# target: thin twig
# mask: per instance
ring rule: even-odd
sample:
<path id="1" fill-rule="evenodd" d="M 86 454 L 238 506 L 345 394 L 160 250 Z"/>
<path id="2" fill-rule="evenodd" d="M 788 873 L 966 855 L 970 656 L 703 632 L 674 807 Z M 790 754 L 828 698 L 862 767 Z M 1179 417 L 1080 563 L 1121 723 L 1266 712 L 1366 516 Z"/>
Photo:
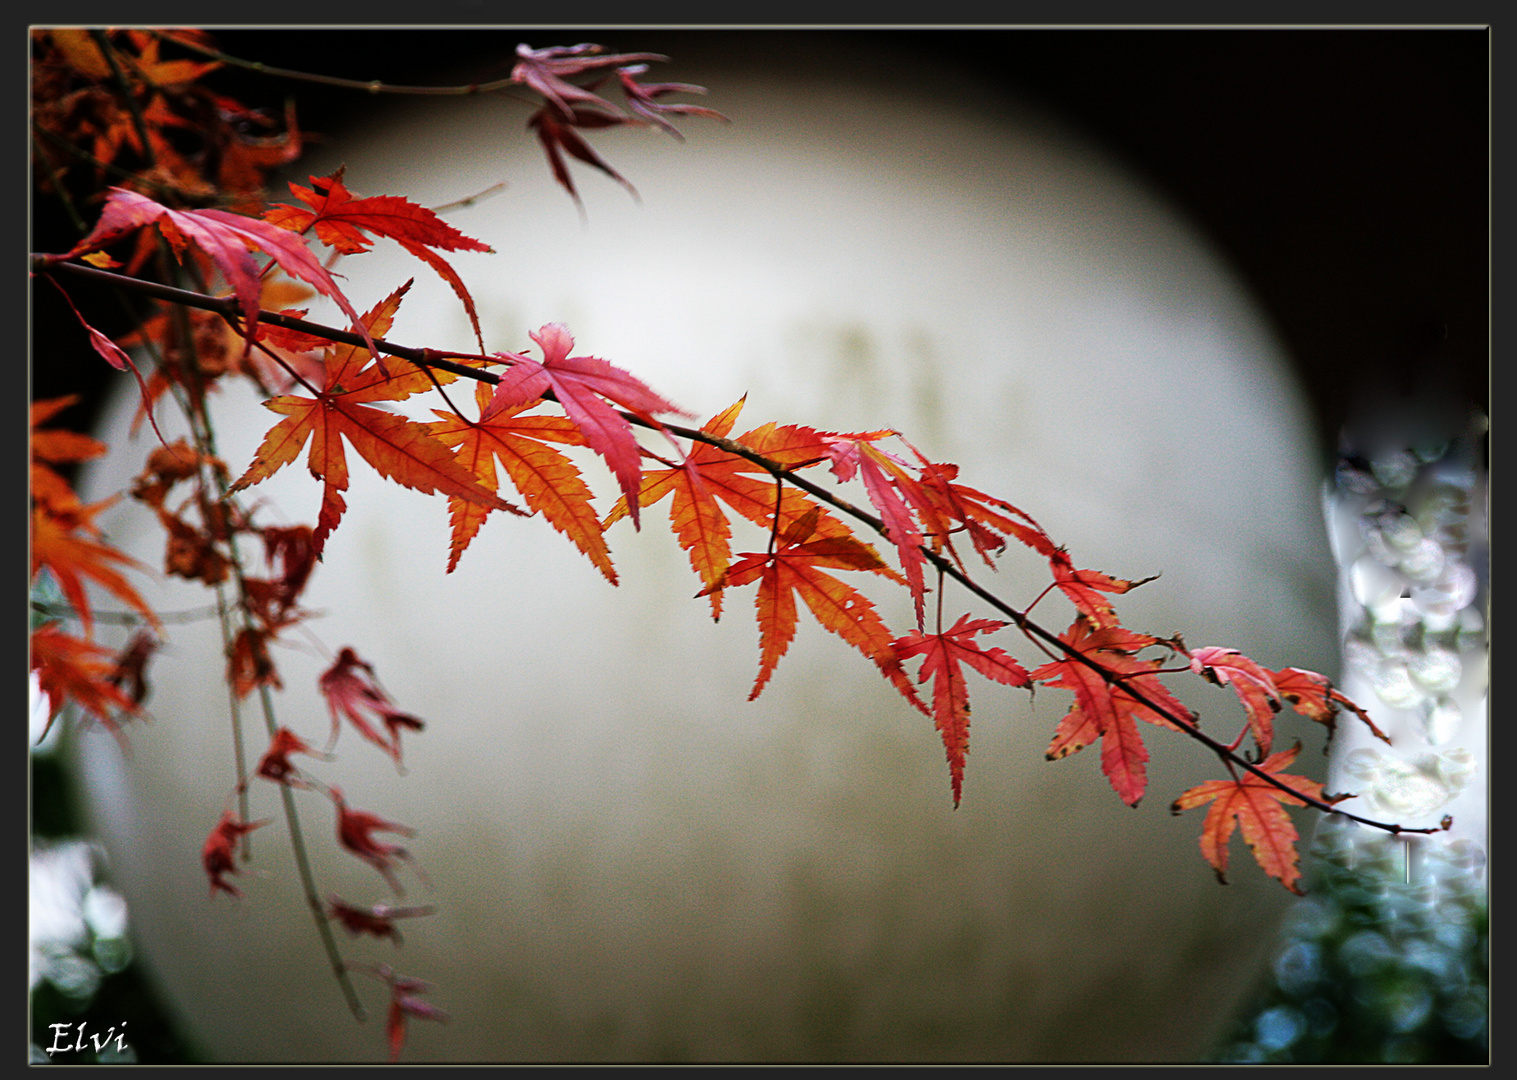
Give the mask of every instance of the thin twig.
<path id="1" fill-rule="evenodd" d="M 469 96 L 506 90 L 517 83 L 510 77 L 485 83 L 444 86 L 408 86 L 386 83 L 379 80 L 357 80 L 280 68 L 257 61 L 245 60 L 176 36 L 169 32 L 153 29 L 153 34 L 158 38 L 225 64 L 256 72 L 263 75 L 360 91 L 375 95 L 384 94 L 435 96 Z"/>

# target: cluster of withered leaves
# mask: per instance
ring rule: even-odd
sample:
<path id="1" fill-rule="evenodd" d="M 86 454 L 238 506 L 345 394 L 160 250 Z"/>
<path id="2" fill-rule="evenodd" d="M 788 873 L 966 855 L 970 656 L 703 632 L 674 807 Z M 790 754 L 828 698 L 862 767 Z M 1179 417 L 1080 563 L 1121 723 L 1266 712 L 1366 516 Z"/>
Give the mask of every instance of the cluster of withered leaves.
<path id="1" fill-rule="evenodd" d="M 72 465 L 105 454 L 108 446 L 85 435 L 43 426 L 77 400 L 71 396 L 31 404 L 31 574 L 34 585 L 44 571 L 52 578 L 82 626 L 83 637 L 65 632 L 57 614 L 41 619 L 31 634 L 31 666 L 49 703 L 48 729 L 66 703 L 73 702 L 87 716 L 118 733 L 121 719 L 137 715 L 147 691 L 141 672 L 153 637 L 146 631 L 121 655 L 94 642 L 95 615 L 85 583 L 92 582 L 133 609 L 151 628 L 161 628 L 160 620 L 121 571 L 139 565 L 105 540 L 94 518 L 116 498 L 85 506 L 56 466 Z"/>
<path id="2" fill-rule="evenodd" d="M 370 234 L 395 240 L 454 285 L 474 318 L 472 300 L 438 250 L 487 250 L 405 199 L 355 199 L 336 176 L 291 189 L 310 209 L 264 206 L 267 171 L 295 159 L 302 140 L 290 111 L 280 124 L 209 89 L 199 80 L 219 63 L 160 59 L 163 38 L 153 32 L 61 30 L 33 32 L 33 125 L 37 192 L 61 199 L 79 221 L 98 214 L 95 226 L 74 249 L 38 263 L 71 260 L 228 297 L 219 311 L 164 305 L 130 334 L 113 341 L 93 327 L 65 293 L 97 354 L 119 370 L 138 369 L 128 349 L 139 349 L 155 362 L 142 384 L 142 420 L 171 393 L 186 410 L 193 436 L 153 448 L 130 493 L 159 520 L 166 534 L 164 572 L 235 592 L 228 629 L 227 684 L 238 697 L 282 685 L 270 646 L 308 616 L 299 604 L 326 535 L 307 525 L 262 525 L 229 497 L 227 468 L 207 450 L 211 428 L 205 402 L 225 377 L 244 376 L 266 393 L 324 385 L 326 373 L 345 370 L 354 352 L 378 363 L 369 328 L 381 320 L 373 313 L 363 321 L 300 232 L 312 231 L 339 254 L 363 249 Z M 119 735 L 122 720 L 141 714 L 149 689 L 146 667 L 163 626 L 122 571 L 148 570 L 109 544 L 93 519 L 115 499 L 86 507 L 58 469 L 101 455 L 108 449 L 95 439 L 46 427 L 73 399 L 32 404 L 32 569 L 34 585 L 46 574 L 72 610 L 39 621 L 31 637 L 31 663 L 54 716 L 69 702 Z M 326 750 L 316 749 L 288 727 L 276 727 L 252 777 L 238 779 L 200 852 L 211 892 L 240 897 L 238 848 L 269 820 L 246 821 L 249 779 L 320 792 L 333 805 L 338 848 L 374 867 L 399 896 L 403 891 L 394 871 L 409 853 L 373 834 L 409 829 L 359 809 L 294 762 L 297 754 L 328 761 L 343 717 L 400 764 L 400 730 L 421 730 L 422 721 L 394 707 L 366 663 L 346 647 L 319 681 L 332 709 L 334 728 Z M 351 348 L 262 320 L 266 310 L 297 319 L 307 312 L 295 307 L 318 293 L 337 303 L 364 344 Z M 392 920 L 431 913 L 430 907 L 359 906 L 332 895 L 325 915 L 350 931 L 401 940 Z M 95 585 L 130 608 L 145 626 L 119 652 L 95 643 L 96 608 L 86 585 Z M 470 495 L 487 498 L 438 443 L 433 457 Z M 177 31 L 176 41 L 209 45 L 199 31 Z M 328 502 L 326 532 L 340 513 L 340 495 Z M 403 1029 L 392 1017 L 391 1046 L 398 1054 Z M 249 546 L 262 552 L 263 573 L 245 557 Z M 79 621 L 82 637 L 63 631 L 66 616 Z"/>
<path id="3" fill-rule="evenodd" d="M 35 182 L 39 191 L 64 195 L 124 179 L 137 189 L 183 205 L 222 205 L 246 212 L 257 212 L 267 171 L 296 160 L 303 142 L 292 111 L 276 119 L 210 90 L 199 80 L 221 64 L 189 59 L 161 59 L 162 39 L 148 30 L 35 29 L 32 34 L 32 84 Z M 186 41 L 208 43 L 209 37 L 199 30 L 180 30 Z"/>

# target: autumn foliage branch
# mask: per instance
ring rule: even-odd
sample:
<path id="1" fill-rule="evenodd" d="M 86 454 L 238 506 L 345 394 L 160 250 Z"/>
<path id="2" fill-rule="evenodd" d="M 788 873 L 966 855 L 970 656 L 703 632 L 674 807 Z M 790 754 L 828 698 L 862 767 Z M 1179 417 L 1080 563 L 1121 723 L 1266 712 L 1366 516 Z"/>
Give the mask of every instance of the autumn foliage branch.
<path id="1" fill-rule="evenodd" d="M 333 807 L 338 846 L 371 866 L 399 898 L 402 864 L 422 876 L 406 847 L 375 835 L 410 836 L 407 826 L 349 806 L 340 791 L 294 759 L 328 760 L 345 725 L 402 766 L 401 736 L 426 726 L 392 702 L 359 652 L 344 646 L 319 681 L 333 724 L 321 749 L 278 721 L 271 693 L 282 686 L 269 646 L 308 618 L 299 600 L 347 506 L 350 448 L 388 480 L 448 500 L 451 572 L 492 512 L 544 517 L 616 584 L 607 530 L 668 498 L 670 526 L 715 620 L 729 591 L 753 585 L 761 655 L 750 699 L 762 693 L 794 638 L 800 605 L 869 661 L 910 706 L 932 719 L 944 746 L 954 805 L 961 801 L 971 718 L 966 668 L 1003 686 L 1068 688 L 1074 697 L 1046 749 L 1051 761 L 1099 744 L 1101 769 L 1123 802 L 1135 807 L 1146 792 L 1148 752 L 1137 721 L 1195 738 L 1219 758 L 1228 774 L 1180 794 L 1173 812 L 1207 806 L 1200 851 L 1221 878 L 1236 827 L 1267 874 L 1299 892 L 1297 834 L 1284 807 L 1310 807 L 1395 833 L 1414 830 L 1349 814 L 1314 781 L 1286 772 L 1300 748 L 1276 749 L 1275 717 L 1285 705 L 1330 729 L 1342 708 L 1379 729 L 1321 674 L 1288 667 L 1274 671 L 1227 647 L 1195 647 L 1123 627 L 1109 599 L 1143 584 L 1082 567 L 1021 508 L 959 482 L 957 465 L 932 460 L 895 431 L 837 432 L 766 422 L 735 436 L 741 399 L 695 428 L 669 420 L 682 411 L 627 371 L 575 349 L 568 329 L 549 323 L 530 335 L 540 356 L 487 349 L 472 295 L 445 255 L 490 249 L 403 196 L 357 196 L 340 171 L 290 187 L 295 203 L 268 203 L 260 189 L 267 170 L 294 159 L 300 139 L 291 117 L 282 134 L 249 140 L 245 124 L 201 131 L 216 155 L 185 153 L 185 116 L 212 103 L 222 116 L 253 116 L 204 89 L 201 78 L 227 60 L 199 33 L 38 31 L 33 62 L 39 186 L 81 209 L 68 179 L 132 178 L 100 194 L 97 222 L 68 252 L 32 255 L 31 271 L 60 285 L 88 278 L 160 305 L 132 335 L 112 341 L 73 309 L 96 352 L 114 368 L 137 372 L 147 416 L 168 395 L 190 419 L 194 441 L 160 442 L 131 492 L 165 526 L 167 571 L 218 589 L 234 725 L 240 702 L 257 690 L 270 743 L 252 770 L 243 765 L 201 853 L 212 893 L 241 894 L 229 879 L 248 855 L 250 783 L 278 784 L 308 903 L 355 1014 L 361 1012 L 331 928 L 401 941 L 394 919 L 429 914 L 430 907 L 361 906 L 320 891 L 305 855 L 294 792 L 312 791 Z M 122 573 L 133 562 L 108 544 L 93 519 L 107 504 L 83 505 L 55 468 L 103 454 L 98 441 L 46 427 L 63 403 L 34 403 L 32 575 L 48 574 L 82 626 L 82 638 L 45 619 L 32 634 L 32 666 L 55 714 L 67 702 L 121 734 L 121 720 L 139 714 L 159 618 Z M 541 102 L 528 121 L 558 182 L 578 201 L 565 154 L 634 189 L 585 141 L 584 132 L 621 124 L 673 130 L 672 117 L 725 118 L 707 108 L 662 100 L 701 87 L 640 81 L 658 55 L 610 53 L 596 45 L 535 49 L 522 45 L 507 86 Z M 410 283 L 361 312 L 336 284 L 331 260 L 360 256 L 380 240 L 394 242 L 449 284 L 471 322 L 477 353 L 404 347 L 386 339 Z M 248 377 L 279 417 L 237 479 L 218 456 L 206 394 L 218 378 Z M 315 526 L 268 527 L 237 496 L 302 458 L 321 489 Z M 1234 690 L 1246 719 L 1231 742 L 1208 734 L 1160 677 L 1185 673 Z M 991 570 L 1014 544 L 1047 563 L 1050 583 L 1021 609 L 983 587 L 968 570 L 976 558 Z M 384 966 L 353 965 L 378 976 L 392 991 L 386 1032 L 398 1056 L 408 1018 L 443 1020 L 446 1014 L 419 997 L 428 985 Z M 118 655 L 96 643 L 87 582 L 117 597 L 149 627 Z M 915 623 L 897 634 L 847 575 L 883 578 L 910 596 Z M 599 511 L 571 448 L 599 456 L 619 489 L 610 511 Z M 1003 618 L 960 617 L 945 626 L 944 585 L 950 579 Z M 1031 670 L 983 639 L 1013 624 L 1044 660 Z M 1046 629 L 1030 612 L 1056 592 L 1076 609 L 1063 633 Z M 393 405 L 435 391 L 447 406 L 418 421 Z M 311 297 L 328 298 L 348 322 L 341 328 L 306 318 Z M 733 552 L 733 521 L 762 530 L 762 550 Z M 214 58 L 206 62 L 159 58 L 171 41 Z M 472 379 L 473 410 L 462 410 L 445 388 Z M 868 508 L 838 495 L 837 485 L 858 482 Z M 264 571 L 238 546 L 248 539 L 261 545 Z M 157 359 L 146 374 L 128 350 L 137 347 Z M 605 84 L 620 88 L 622 107 L 600 95 Z M 501 467 L 523 505 L 504 498 Z"/>

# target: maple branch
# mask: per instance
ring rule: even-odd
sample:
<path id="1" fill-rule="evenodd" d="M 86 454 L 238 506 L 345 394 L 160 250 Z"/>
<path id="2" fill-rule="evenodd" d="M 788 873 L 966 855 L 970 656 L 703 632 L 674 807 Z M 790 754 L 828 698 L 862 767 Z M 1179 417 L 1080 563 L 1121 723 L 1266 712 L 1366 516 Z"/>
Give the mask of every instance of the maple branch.
<path id="1" fill-rule="evenodd" d="M 456 210 L 470 207 L 482 200 L 493 196 L 504 190 L 508 185 L 506 181 L 502 180 L 476 193 L 441 205 L 430 207 L 431 211 L 438 215 Z"/>
<path id="2" fill-rule="evenodd" d="M 240 329 L 243 323 L 241 310 L 235 297 L 217 297 L 113 272 L 75 262 L 61 261 L 55 256 L 33 253 L 30 257 L 30 266 L 33 273 L 50 274 L 60 269 L 81 277 L 110 284 L 174 304 L 209 311 L 219 315 L 235 329 Z M 373 344 L 388 355 L 407 360 L 420 366 L 437 368 L 461 376 L 497 384 L 500 376 L 445 359 L 450 355 L 507 364 L 500 358 L 477 354 L 408 347 L 373 338 Z M 368 349 L 369 344 L 361 335 L 275 312 L 259 311 L 259 322 L 305 333 L 334 342 Z"/>
<path id="3" fill-rule="evenodd" d="M 650 430 L 657 430 L 705 444 L 748 461 L 868 526 L 884 539 L 890 540 L 883 520 L 787 467 L 733 440 L 681 425 L 651 421 L 634 413 L 618 410 L 631 424 Z M 1123 685 L 1121 691 L 1214 752 L 1219 757 L 1324 813 L 1333 814 L 1392 834 L 1444 832 L 1442 827 L 1413 828 L 1364 817 L 1297 791 L 1228 746 L 1202 731 L 1190 717 L 1182 716 L 1156 702 L 1135 687 Z M 234 298 L 221 298 L 179 289 L 43 255 L 31 255 L 32 271 L 47 274 L 59 269 L 85 277 L 106 281 L 159 299 L 215 312 L 235 326 L 241 326 L 241 311 Z M 1027 615 L 978 584 L 952 562 L 923 544 L 918 549 L 934 567 L 1010 620 L 1029 638 L 1036 638 L 1100 675 L 1110 686 L 1122 682 L 1120 676 L 1030 619 Z M 446 360 L 447 355 L 510 363 L 498 357 L 402 346 L 374 337 L 373 344 L 385 353 L 421 366 L 438 368 L 460 376 L 498 385 L 500 375 Z M 273 312 L 260 312 L 259 320 L 340 343 L 367 347 L 361 335 Z M 550 391 L 543 397 L 556 401 Z"/>
<path id="4" fill-rule="evenodd" d="M 1223 761 L 1237 766 L 1324 813 L 1340 815 L 1352 821 L 1397 835 L 1404 833 L 1433 833 L 1445 830 L 1441 827 L 1413 828 L 1363 817 L 1297 791 L 1229 747 L 1205 733 L 1188 717 L 1182 717 L 1148 697 L 1136 687 L 1122 686 L 1121 691 L 1140 704 L 1175 724 L 1179 729 L 1211 749 Z M 952 562 L 923 544 L 919 549 L 933 566 L 1014 622 L 1024 634 L 1037 638 L 1100 675 L 1111 686 L 1122 681 L 1120 676 L 1050 632 L 961 572 Z M 748 460 L 857 519 L 888 540 L 883 521 L 803 477 L 797 476 L 790 468 L 770 460 L 735 441 L 679 425 L 663 424 L 664 429 L 676 435 L 702 442 Z M 631 422 L 650 428 L 655 426 L 624 412 Z"/>
<path id="5" fill-rule="evenodd" d="M 280 784 L 282 807 L 299 879 L 324 952 L 352 1015 L 361 1022 L 368 1015 L 353 985 L 320 896 L 291 789 Z M 220 503 L 235 506 L 235 500 L 229 489 L 229 479 L 220 461 L 210 414 L 203 409 L 185 409 L 202 461 L 197 470 L 197 482 L 204 487 L 208 477 Z M 248 821 L 248 781 L 243 743 L 239 691 L 229 678 L 228 685 L 241 816 Z M 248 606 L 248 588 L 235 527 L 229 527 L 224 541 L 231 556 L 230 563 L 239 598 L 236 610 L 240 613 L 243 632 L 253 628 Z M 230 658 L 233 649 L 232 614 L 226 603 L 223 586 L 216 586 L 218 612 L 225 654 Z M 261 710 L 268 735 L 272 738 L 279 727 L 268 681 L 261 681 L 258 686 Z M 195 381 L 197 398 L 205 401 L 198 360 L 186 365 L 189 376 Z M 251 858 L 250 837 L 244 833 L 244 859 Z M 192 355 L 195 348 L 193 335 L 185 333 Z"/>

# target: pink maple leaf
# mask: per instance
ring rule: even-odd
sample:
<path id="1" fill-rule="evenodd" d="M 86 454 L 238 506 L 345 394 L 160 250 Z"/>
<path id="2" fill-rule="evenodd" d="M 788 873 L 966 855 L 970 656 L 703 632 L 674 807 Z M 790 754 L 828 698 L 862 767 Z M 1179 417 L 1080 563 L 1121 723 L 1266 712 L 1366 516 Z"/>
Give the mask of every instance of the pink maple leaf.
<path id="1" fill-rule="evenodd" d="M 1274 714 L 1282 708 L 1280 694 L 1270 672 L 1235 649 L 1219 647 L 1205 647 L 1189 651 L 1191 670 L 1218 685 L 1231 685 L 1246 709 L 1250 728 L 1261 752 L 1268 753 L 1272 743 Z"/>
<path id="2" fill-rule="evenodd" d="M 400 918 L 428 916 L 435 913 L 436 909 L 431 906 L 400 907 L 381 903 L 365 907 L 351 904 L 335 894 L 328 894 L 328 916 L 339 921 L 350 934 L 356 936 L 362 933 L 367 933 L 379 938 L 389 937 L 398 948 L 402 943 L 402 935 L 393 920 Z"/>
<path id="3" fill-rule="evenodd" d="M 616 74 L 622 85 L 631 111 L 683 142 L 683 135 L 665 118 L 665 114 L 676 115 L 695 115 L 730 122 L 726 116 L 710 108 L 688 104 L 660 103 L 656 99 L 671 93 L 706 94 L 706 88 L 698 85 L 678 83 L 639 84 L 636 77 L 648 72 L 648 64 L 642 63 L 618 68 Z"/>
<path id="4" fill-rule="evenodd" d="M 386 1029 L 392 1063 L 397 1061 L 404 1046 L 407 1020 L 412 1017 L 446 1023 L 449 1018 L 445 1011 L 420 997 L 433 989 L 432 984 L 417 978 L 400 975 L 384 963 L 376 967 L 366 968 L 389 985 L 391 1000 L 387 1016 Z"/>
<path id="5" fill-rule="evenodd" d="M 601 171 L 623 185 L 636 200 L 641 200 L 637 190 L 626 178 L 604 160 L 583 138 L 576 129 L 614 126 L 627 121 L 588 109 L 572 109 L 567 120 L 561 118 L 546 104 L 528 119 L 528 127 L 535 129 L 546 154 L 554 178 L 573 198 L 584 220 L 584 207 L 563 157 L 562 151 Z"/>
<path id="6" fill-rule="evenodd" d="M 650 61 L 667 61 L 668 57 L 650 53 L 618 54 L 608 53 L 603 45 L 583 43 L 575 46 L 558 46 L 536 49 L 521 43 L 516 48 L 517 61 L 510 78 L 539 94 L 566 120 L 572 120 L 575 105 L 603 110 L 612 117 L 626 119 L 619 109 L 587 88 L 566 81 L 571 76 L 600 71 L 621 65 Z"/>
<path id="7" fill-rule="evenodd" d="M 551 393 L 582 433 L 588 446 L 606 460 L 626 497 L 634 526 L 639 526 L 639 492 L 641 485 L 641 451 L 627 419 L 610 404 L 618 405 L 655 426 L 654 413 L 689 415 L 629 373 L 597 357 L 569 355 L 575 341 L 563 325 L 549 323 L 530 335 L 544 351 L 543 363 L 512 353 L 496 354 L 514 364 L 500 379 L 488 408 L 492 411 L 526 404 Z"/>
<path id="8" fill-rule="evenodd" d="M 318 686 L 328 702 L 332 720 L 332 732 L 328 747 L 335 745 L 343 716 L 347 717 L 363 737 L 384 749 L 400 766 L 401 762 L 400 730 L 404 728 L 419 731 L 425 727 L 423 721 L 398 709 L 376 683 L 373 666 L 360 659 L 350 647 L 344 647 L 333 665 L 320 676 Z M 372 713 L 382 721 L 389 733 L 388 738 L 377 731 L 369 721 L 365 713 Z"/>

